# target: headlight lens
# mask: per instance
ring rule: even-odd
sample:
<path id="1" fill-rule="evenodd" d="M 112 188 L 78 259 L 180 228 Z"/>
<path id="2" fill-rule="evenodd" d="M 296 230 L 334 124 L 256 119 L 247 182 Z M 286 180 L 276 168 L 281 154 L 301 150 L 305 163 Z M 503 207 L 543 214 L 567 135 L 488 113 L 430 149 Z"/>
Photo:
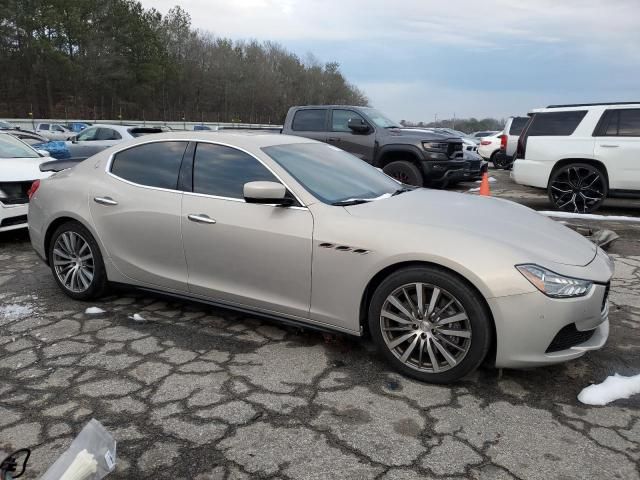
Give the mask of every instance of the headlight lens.
<path id="1" fill-rule="evenodd" d="M 566 277 L 534 264 L 526 264 L 524 265 L 517 265 L 516 267 L 524 277 L 528 280 L 539 290 L 548 296 L 556 298 L 566 298 L 584 296 L 591 288 L 593 282 L 586 280 Z"/>
<path id="2" fill-rule="evenodd" d="M 444 142 L 422 142 L 423 147 L 427 150 L 441 152 L 447 152 L 448 147 L 448 143 Z"/>

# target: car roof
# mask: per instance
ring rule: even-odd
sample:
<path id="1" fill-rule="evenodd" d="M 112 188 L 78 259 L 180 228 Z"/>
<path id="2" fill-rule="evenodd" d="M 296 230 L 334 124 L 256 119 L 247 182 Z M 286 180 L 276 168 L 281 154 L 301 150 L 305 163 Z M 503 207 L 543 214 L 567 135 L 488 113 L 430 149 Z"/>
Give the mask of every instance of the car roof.
<path id="1" fill-rule="evenodd" d="M 553 112 L 572 111 L 597 110 L 614 109 L 640 108 L 640 103 L 624 102 L 613 102 L 609 103 L 594 103 L 557 105 L 551 105 L 541 108 L 532 109 L 529 113 Z"/>

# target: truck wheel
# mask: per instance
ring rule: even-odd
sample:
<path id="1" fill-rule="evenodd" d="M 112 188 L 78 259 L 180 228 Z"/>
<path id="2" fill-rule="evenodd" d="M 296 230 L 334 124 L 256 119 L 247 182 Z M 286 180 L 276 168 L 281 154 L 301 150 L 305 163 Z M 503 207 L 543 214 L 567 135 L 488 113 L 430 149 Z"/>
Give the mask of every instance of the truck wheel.
<path id="1" fill-rule="evenodd" d="M 553 172 L 549 181 L 547 191 L 549 199 L 555 208 L 563 211 L 579 213 L 590 213 L 598 209 L 602 204 L 608 193 L 608 184 L 606 176 L 598 167 L 584 163 L 572 163 L 558 168 Z"/>
<path id="2" fill-rule="evenodd" d="M 388 164 L 383 168 L 383 172 L 388 175 L 405 184 L 407 184 L 422 187 L 424 183 L 422 174 L 419 168 L 411 162 L 405 161 L 395 161 Z"/>

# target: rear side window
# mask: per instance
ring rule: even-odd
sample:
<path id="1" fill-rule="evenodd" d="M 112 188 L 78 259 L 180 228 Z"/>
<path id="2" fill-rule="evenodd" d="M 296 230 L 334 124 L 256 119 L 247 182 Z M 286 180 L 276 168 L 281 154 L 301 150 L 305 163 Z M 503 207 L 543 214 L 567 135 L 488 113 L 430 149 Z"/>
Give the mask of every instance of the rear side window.
<path id="1" fill-rule="evenodd" d="M 40 130 L 49 130 L 49 124 L 40 124 Z"/>
<path id="2" fill-rule="evenodd" d="M 326 109 L 303 109 L 305 110 L 300 110 L 295 113 L 292 125 L 292 129 L 295 131 L 325 131 Z"/>
<path id="3" fill-rule="evenodd" d="M 245 183 L 256 181 L 265 181 L 280 182 L 266 167 L 253 157 L 246 153 L 230 147 L 214 144 L 198 143 L 195 154 L 193 178 L 193 192 L 222 197 L 244 199 L 243 187 Z"/>
<path id="4" fill-rule="evenodd" d="M 605 111 L 594 135 L 599 136 L 640 137 L 640 109 L 616 109 Z"/>
<path id="5" fill-rule="evenodd" d="M 523 129 L 528 122 L 530 117 L 515 117 L 512 121 L 508 134 L 517 136 L 520 135 Z"/>
<path id="6" fill-rule="evenodd" d="M 118 140 L 122 139 L 120 133 L 115 130 L 107 128 L 98 128 L 97 134 L 94 139 L 97 140 Z"/>
<path id="7" fill-rule="evenodd" d="M 527 136 L 565 136 L 573 134 L 573 133 L 586 114 L 586 111 L 568 111 L 564 112 L 548 112 L 535 114 L 527 131 Z"/>
<path id="8" fill-rule="evenodd" d="M 111 172 L 121 178 L 142 185 L 153 187 L 177 190 L 178 177 L 183 156 L 189 142 L 158 142 L 136 146 L 120 152 L 115 155 L 111 167 Z"/>

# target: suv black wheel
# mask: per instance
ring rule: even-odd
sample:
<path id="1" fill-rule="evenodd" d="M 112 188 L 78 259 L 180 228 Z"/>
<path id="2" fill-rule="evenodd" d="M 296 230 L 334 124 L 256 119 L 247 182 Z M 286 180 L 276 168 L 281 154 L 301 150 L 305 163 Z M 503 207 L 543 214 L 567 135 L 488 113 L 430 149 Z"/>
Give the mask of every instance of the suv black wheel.
<path id="1" fill-rule="evenodd" d="M 435 267 L 412 267 L 395 272 L 382 282 L 376 290 L 370 303 L 368 321 L 371 334 L 378 348 L 395 369 L 406 375 L 423 381 L 435 383 L 449 383 L 457 380 L 479 367 L 488 353 L 492 335 L 491 320 L 486 308 L 476 292 L 455 275 Z"/>
<path id="2" fill-rule="evenodd" d="M 493 164 L 495 169 L 500 169 L 504 168 L 504 164 L 503 159 L 507 157 L 501 157 L 498 150 L 491 155 L 490 160 Z"/>
<path id="3" fill-rule="evenodd" d="M 95 240 L 89 231 L 82 225 L 74 221 L 63 224 L 57 228 L 52 237 L 49 247 L 48 257 L 50 266 L 55 279 L 62 290 L 70 297 L 77 300 L 90 300 L 102 296 L 106 290 L 107 284 L 107 277 L 101 253 Z"/>
<path id="4" fill-rule="evenodd" d="M 547 191 L 549 199 L 556 208 L 563 211 L 581 213 L 589 213 L 598 209 L 606 198 L 608 191 L 608 183 L 604 172 L 598 167 L 583 163 L 572 163 L 556 169 L 552 174 L 549 182 Z"/>
<path id="5" fill-rule="evenodd" d="M 395 161 L 388 164 L 383 168 L 383 172 L 403 183 L 406 184 L 422 187 L 424 183 L 422 174 L 419 168 L 409 161 Z"/>

